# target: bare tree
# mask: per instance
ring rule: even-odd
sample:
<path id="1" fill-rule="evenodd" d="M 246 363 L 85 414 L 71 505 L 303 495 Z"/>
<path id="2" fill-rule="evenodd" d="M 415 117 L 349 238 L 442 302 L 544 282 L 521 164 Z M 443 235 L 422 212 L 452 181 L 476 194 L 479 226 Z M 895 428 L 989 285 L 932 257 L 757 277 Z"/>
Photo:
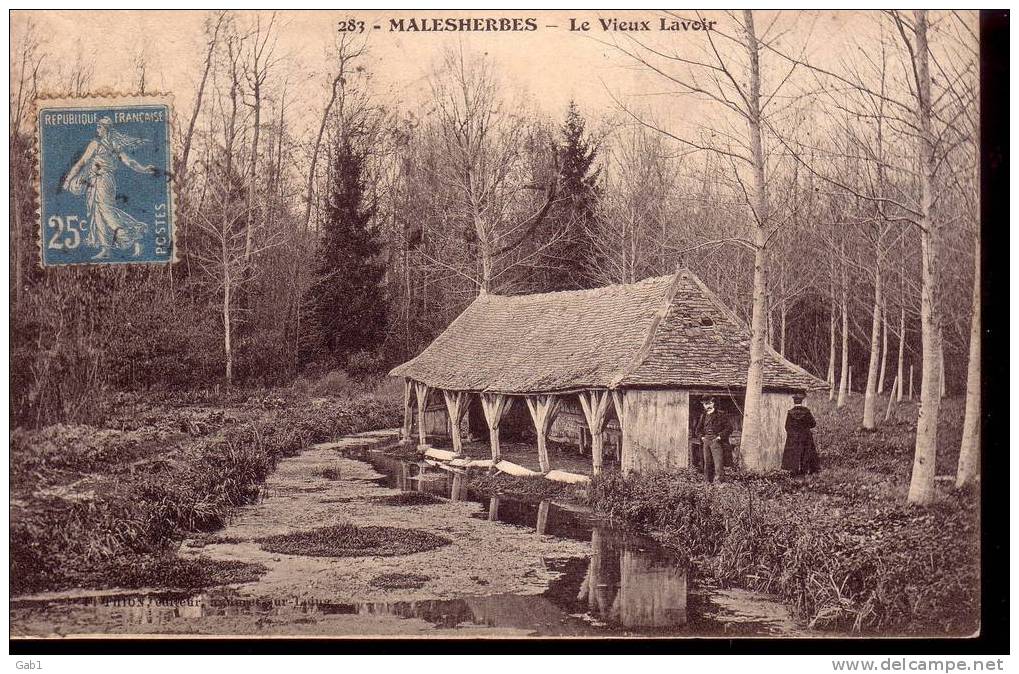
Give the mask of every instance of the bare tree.
<path id="1" fill-rule="evenodd" d="M 357 68 L 354 63 L 368 52 L 366 41 L 356 41 L 345 32 L 340 34 L 335 56 L 337 67 L 330 84 L 330 95 L 324 107 L 317 134 L 313 144 L 308 172 L 305 209 L 303 220 L 303 229 L 307 231 L 315 198 L 316 167 L 323 137 L 334 108 L 338 101 L 342 107 L 346 93 L 351 71 Z"/>
<path id="2" fill-rule="evenodd" d="M 753 12 L 746 10 L 739 14 L 729 13 L 732 35 L 721 29 L 704 32 L 708 47 L 704 56 L 691 56 L 657 48 L 628 35 L 626 44 L 613 43 L 617 49 L 673 86 L 679 87 L 679 93 L 707 102 L 720 112 L 719 123 L 700 136 L 667 129 L 617 101 L 620 106 L 638 122 L 663 133 L 686 148 L 716 153 L 730 162 L 749 216 L 748 236 L 740 242 L 754 253 L 750 328 L 750 352 L 740 453 L 748 470 L 763 470 L 761 411 L 764 360 L 767 338 L 769 244 L 777 228 L 768 195 L 768 155 L 764 135 L 775 135 L 775 124 L 769 120 L 778 105 L 786 105 L 778 96 L 798 66 L 795 62 L 782 72 L 768 91 L 763 90 L 761 56 L 771 42 L 767 35 L 775 26 L 774 19 L 762 35 L 758 33 Z M 740 136 L 720 120 L 730 114 L 743 123 L 746 133 Z"/>
<path id="3" fill-rule="evenodd" d="M 948 169 L 957 148 L 966 142 L 967 134 L 960 131 L 958 123 L 966 108 L 945 95 L 946 90 L 962 90 L 963 100 L 971 100 L 974 94 L 962 84 L 976 68 L 972 60 L 956 63 L 948 58 L 939 59 L 931 45 L 928 11 L 915 10 L 911 21 L 898 12 L 888 12 L 888 19 L 898 37 L 907 83 L 898 89 L 906 96 L 896 96 L 865 80 L 856 72 L 837 73 L 775 49 L 770 50 L 790 63 L 803 65 L 838 87 L 864 93 L 883 102 L 886 107 L 885 117 L 895 125 L 902 143 L 916 149 L 899 160 L 898 171 L 913 177 L 908 183 L 901 184 L 895 194 L 871 195 L 834 176 L 817 172 L 820 177 L 857 198 L 873 202 L 886 209 L 884 216 L 888 221 L 909 223 L 919 231 L 921 252 L 920 306 L 922 357 L 921 396 L 912 475 L 908 498 L 913 503 L 926 504 L 933 500 L 937 430 L 943 384 L 943 308 L 942 304 L 943 242 L 946 217 L 937 210 L 947 192 L 939 189 L 939 174 Z M 939 72 L 938 96 L 932 94 L 932 61 Z M 792 155 L 803 161 L 797 150 L 786 145 Z M 808 162 L 803 163 L 809 170 L 816 171 Z M 897 184 L 887 180 L 886 187 Z"/>
<path id="4" fill-rule="evenodd" d="M 277 13 L 273 12 L 263 29 L 261 15 L 256 15 L 255 26 L 251 35 L 248 57 L 243 69 L 244 75 L 251 101 L 243 101 L 251 110 L 253 117 L 251 146 L 249 156 L 248 181 L 247 216 L 245 231 L 245 256 L 249 261 L 253 252 L 254 238 L 254 223 L 256 215 L 255 198 L 258 181 L 257 174 L 259 155 L 259 145 L 262 129 L 261 119 L 264 91 L 269 72 L 274 62 L 274 53 L 277 39 L 273 29 Z"/>
<path id="5" fill-rule="evenodd" d="M 462 47 L 446 52 L 441 74 L 432 79 L 433 98 L 435 102 L 444 161 L 437 167 L 452 199 L 474 233 L 479 268 L 475 281 L 482 293 L 492 290 L 495 280 L 529 258 L 514 257 L 542 224 L 556 197 L 558 170 L 550 171 L 547 186 L 533 184 L 522 153 L 527 131 L 523 117 L 510 111 L 499 101 L 492 67 L 486 57 L 472 58 L 465 54 Z M 544 198 L 536 205 L 531 195 L 534 190 L 544 192 Z M 555 150 L 549 146 L 549 152 L 554 164 Z M 528 256 L 538 256 L 541 250 L 531 252 Z"/>

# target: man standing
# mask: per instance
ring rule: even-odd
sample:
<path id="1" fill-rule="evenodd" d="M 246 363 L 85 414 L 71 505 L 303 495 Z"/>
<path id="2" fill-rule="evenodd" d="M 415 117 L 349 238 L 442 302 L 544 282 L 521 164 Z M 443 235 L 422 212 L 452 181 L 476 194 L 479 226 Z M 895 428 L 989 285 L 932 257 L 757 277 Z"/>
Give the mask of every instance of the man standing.
<path id="1" fill-rule="evenodd" d="M 715 398 L 707 398 L 702 401 L 705 411 L 698 420 L 694 435 L 700 437 L 705 478 L 706 482 L 711 482 L 717 477 L 717 481 L 722 481 L 723 473 L 723 447 L 732 431 L 732 426 L 728 416 L 717 408 Z"/>
<path id="2" fill-rule="evenodd" d="M 805 396 L 796 393 L 793 397 L 794 405 L 787 414 L 785 425 L 787 435 L 783 453 L 782 468 L 789 471 L 794 475 L 817 472 L 819 468 L 819 459 L 811 429 L 817 425 L 810 410 L 802 404 Z"/>

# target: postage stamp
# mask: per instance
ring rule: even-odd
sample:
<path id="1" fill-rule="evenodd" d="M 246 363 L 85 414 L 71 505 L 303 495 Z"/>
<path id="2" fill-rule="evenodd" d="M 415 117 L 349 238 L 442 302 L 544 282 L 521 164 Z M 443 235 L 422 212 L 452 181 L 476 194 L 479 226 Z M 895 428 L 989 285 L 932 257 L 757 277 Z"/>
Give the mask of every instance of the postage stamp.
<path id="1" fill-rule="evenodd" d="M 42 266 L 93 264 L 164 263 L 174 262 L 174 215 L 171 176 L 170 98 L 155 96 L 93 97 L 38 100 L 36 119 L 39 163 L 40 243 Z"/>

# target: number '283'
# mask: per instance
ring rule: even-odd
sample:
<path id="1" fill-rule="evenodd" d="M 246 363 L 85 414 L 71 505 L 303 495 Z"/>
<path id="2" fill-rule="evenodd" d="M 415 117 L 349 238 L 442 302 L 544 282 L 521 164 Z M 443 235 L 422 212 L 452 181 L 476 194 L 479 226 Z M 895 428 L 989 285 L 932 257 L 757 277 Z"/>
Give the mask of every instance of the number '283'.
<path id="1" fill-rule="evenodd" d="M 363 33 L 365 30 L 365 21 L 350 19 L 348 20 L 342 20 L 338 22 L 338 32 L 348 32 Z"/>

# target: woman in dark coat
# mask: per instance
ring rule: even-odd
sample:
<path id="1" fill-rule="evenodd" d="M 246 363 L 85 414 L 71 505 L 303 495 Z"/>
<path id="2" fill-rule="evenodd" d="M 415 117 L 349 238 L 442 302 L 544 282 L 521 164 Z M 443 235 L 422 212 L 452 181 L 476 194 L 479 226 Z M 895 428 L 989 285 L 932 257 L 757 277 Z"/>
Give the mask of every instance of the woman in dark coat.
<path id="1" fill-rule="evenodd" d="M 802 404 L 805 396 L 799 395 L 793 395 L 794 405 L 787 414 L 785 425 L 787 435 L 782 460 L 782 468 L 796 475 L 803 473 L 813 473 L 819 470 L 819 459 L 811 429 L 816 426 L 815 419 L 809 409 Z"/>

